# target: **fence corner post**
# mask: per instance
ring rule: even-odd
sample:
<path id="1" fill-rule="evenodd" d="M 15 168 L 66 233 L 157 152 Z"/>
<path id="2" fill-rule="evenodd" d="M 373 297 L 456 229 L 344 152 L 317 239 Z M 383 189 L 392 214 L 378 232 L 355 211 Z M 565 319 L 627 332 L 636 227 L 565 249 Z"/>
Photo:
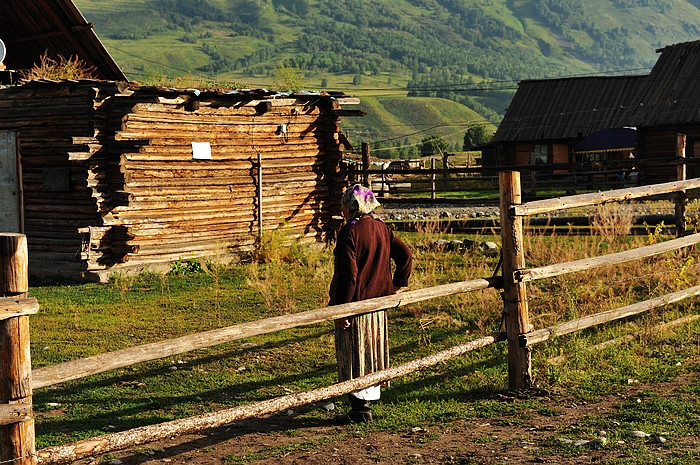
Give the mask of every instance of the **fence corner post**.
<path id="1" fill-rule="evenodd" d="M 11 462 L 17 465 L 32 465 L 37 463 L 35 444 L 34 421 L 31 412 L 32 396 L 29 321 L 28 314 L 0 319 L 0 373 L 3 378 L 0 383 L 0 404 L 3 408 L 2 420 L 0 424 L 0 463 Z M 0 233 L 0 298 L 24 298 L 28 290 L 28 260 L 26 235 L 11 233 Z M 11 409 L 28 412 L 20 418 L 15 419 L 6 413 Z"/>
<path id="2" fill-rule="evenodd" d="M 530 327 L 528 313 L 527 295 L 525 283 L 515 281 L 514 271 L 525 268 L 523 236 L 523 218 L 510 215 L 510 206 L 521 203 L 522 196 L 520 178 L 520 173 L 515 171 L 499 172 L 500 198 L 500 215 L 502 242 L 503 264 L 503 299 L 508 349 L 508 363 L 509 389 L 515 391 L 532 387 L 531 349 L 521 345 L 519 336 L 529 331 Z"/>

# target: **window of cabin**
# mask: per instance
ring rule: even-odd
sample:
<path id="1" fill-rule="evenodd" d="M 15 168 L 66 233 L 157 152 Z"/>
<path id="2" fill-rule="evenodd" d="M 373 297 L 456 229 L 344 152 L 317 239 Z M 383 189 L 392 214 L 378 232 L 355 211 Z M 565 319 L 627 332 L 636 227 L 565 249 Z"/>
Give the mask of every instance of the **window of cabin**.
<path id="1" fill-rule="evenodd" d="M 548 160 L 547 159 L 547 145 L 538 145 L 533 145 L 532 156 L 532 164 L 546 164 Z"/>

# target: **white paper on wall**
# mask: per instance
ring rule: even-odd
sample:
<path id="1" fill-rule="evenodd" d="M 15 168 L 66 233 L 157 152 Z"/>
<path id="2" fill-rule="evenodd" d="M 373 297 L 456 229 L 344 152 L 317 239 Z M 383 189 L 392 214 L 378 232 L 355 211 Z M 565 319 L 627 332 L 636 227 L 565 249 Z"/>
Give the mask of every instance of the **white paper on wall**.
<path id="1" fill-rule="evenodd" d="M 193 159 L 198 160 L 212 160 L 211 151 L 211 147 L 209 142 L 192 142 Z"/>

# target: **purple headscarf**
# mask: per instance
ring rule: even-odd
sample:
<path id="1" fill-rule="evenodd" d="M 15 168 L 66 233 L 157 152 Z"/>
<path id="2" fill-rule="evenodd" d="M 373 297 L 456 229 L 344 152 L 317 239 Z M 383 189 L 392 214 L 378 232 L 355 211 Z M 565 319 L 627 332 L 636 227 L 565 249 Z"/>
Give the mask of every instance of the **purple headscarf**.
<path id="1" fill-rule="evenodd" d="M 364 215 L 372 213 L 380 205 L 375 196 L 372 190 L 359 184 L 355 184 L 344 192 L 341 201 L 342 206 L 349 208 L 349 214 L 348 221 L 355 220 Z"/>

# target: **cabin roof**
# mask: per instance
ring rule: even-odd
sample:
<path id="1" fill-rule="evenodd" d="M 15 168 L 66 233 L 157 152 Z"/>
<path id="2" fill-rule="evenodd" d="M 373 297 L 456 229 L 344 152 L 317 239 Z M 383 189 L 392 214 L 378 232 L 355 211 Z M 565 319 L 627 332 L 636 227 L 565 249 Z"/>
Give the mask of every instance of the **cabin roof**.
<path id="1" fill-rule="evenodd" d="M 648 77 L 648 84 L 639 99 L 639 104 L 631 111 L 630 122 L 636 126 L 655 126 L 672 124 L 700 122 L 700 41 L 695 41 L 671 45 L 658 50 L 661 54 Z"/>
<path id="2" fill-rule="evenodd" d="M 700 122 L 700 92 L 698 92 L 700 63 L 700 40 L 667 46 L 656 51 L 661 53 L 650 74 L 646 75 L 607 77 L 593 77 L 522 81 L 494 137 L 494 142 L 503 142 L 578 139 L 605 128 L 636 127 L 646 127 Z"/>
<path id="3" fill-rule="evenodd" d="M 494 136 L 494 142 L 511 141 L 529 141 L 553 139 L 581 138 L 604 128 L 627 126 L 626 120 L 630 107 L 634 104 L 647 80 L 647 75 L 629 76 L 568 78 L 541 80 L 530 80 L 522 81 Z"/>
<path id="4" fill-rule="evenodd" d="M 55 59 L 61 56 L 67 59 L 76 56 L 88 65 L 94 67 L 99 78 L 109 80 L 126 81 L 127 78 L 100 41 L 93 29 L 93 24 L 89 23 L 71 0 L 53 0 L 49 3 L 45 0 L 1 0 L 0 5 L 0 38 L 6 45 L 6 56 L 4 63 L 8 69 L 17 70 L 30 69 L 45 54 Z"/>

